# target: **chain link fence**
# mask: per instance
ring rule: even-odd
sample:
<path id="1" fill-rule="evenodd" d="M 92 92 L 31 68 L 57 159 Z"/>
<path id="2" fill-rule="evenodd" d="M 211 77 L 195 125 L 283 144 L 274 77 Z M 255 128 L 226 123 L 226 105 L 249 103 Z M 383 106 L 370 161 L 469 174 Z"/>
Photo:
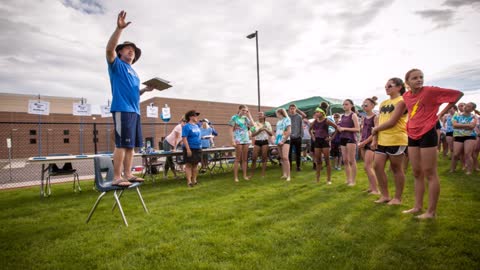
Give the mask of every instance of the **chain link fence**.
<path id="1" fill-rule="evenodd" d="M 0 189 L 4 189 L 39 185 L 41 177 L 41 164 L 31 164 L 27 162 L 29 157 L 44 156 L 95 154 L 103 154 L 112 153 L 114 149 L 114 128 L 113 123 L 78 123 L 0 122 Z M 152 146 L 157 149 L 162 149 L 162 142 L 165 135 L 170 133 L 177 123 L 142 123 L 142 129 L 144 141 L 149 141 Z M 94 179 L 93 160 L 79 160 L 72 164 L 77 171 L 81 179 Z M 216 125 L 220 136 L 216 138 L 221 146 L 228 141 L 228 125 Z M 74 177 L 68 176 L 52 179 L 52 183 L 72 181 Z M 133 161 L 133 166 L 142 166 L 142 160 L 137 156 Z M 11 142 L 8 148 L 7 139 Z M 60 167 L 64 164 L 56 164 Z"/>

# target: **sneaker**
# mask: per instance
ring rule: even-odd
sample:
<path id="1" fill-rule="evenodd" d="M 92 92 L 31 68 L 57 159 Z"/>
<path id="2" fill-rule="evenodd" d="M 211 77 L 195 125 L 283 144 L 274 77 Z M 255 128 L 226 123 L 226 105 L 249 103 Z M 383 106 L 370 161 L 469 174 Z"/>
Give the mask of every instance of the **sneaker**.
<path id="1" fill-rule="evenodd" d="M 327 184 L 330 185 L 333 183 L 331 181 L 327 181 Z"/>

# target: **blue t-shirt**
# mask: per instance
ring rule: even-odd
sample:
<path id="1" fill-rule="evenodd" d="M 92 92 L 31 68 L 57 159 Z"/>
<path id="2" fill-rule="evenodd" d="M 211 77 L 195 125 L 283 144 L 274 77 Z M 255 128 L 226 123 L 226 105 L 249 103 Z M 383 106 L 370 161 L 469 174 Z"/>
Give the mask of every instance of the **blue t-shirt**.
<path id="1" fill-rule="evenodd" d="M 139 103 L 140 97 L 140 88 L 139 90 L 140 81 L 137 74 L 133 69 L 131 65 L 116 57 L 113 63 L 108 63 L 108 69 L 112 92 L 111 112 L 134 112 L 140 115 Z"/>
<path id="2" fill-rule="evenodd" d="M 211 144 L 211 139 L 209 138 L 204 138 L 204 136 L 211 136 L 213 132 L 212 133 L 213 129 L 209 127 L 207 128 L 200 128 L 201 132 L 201 144 L 202 148 L 210 148 Z"/>
<path id="3" fill-rule="evenodd" d="M 197 125 L 189 123 L 188 123 L 183 126 L 182 131 L 182 137 L 186 137 L 189 145 L 190 149 L 200 149 L 202 148 L 201 137 L 201 133 L 200 129 Z"/>

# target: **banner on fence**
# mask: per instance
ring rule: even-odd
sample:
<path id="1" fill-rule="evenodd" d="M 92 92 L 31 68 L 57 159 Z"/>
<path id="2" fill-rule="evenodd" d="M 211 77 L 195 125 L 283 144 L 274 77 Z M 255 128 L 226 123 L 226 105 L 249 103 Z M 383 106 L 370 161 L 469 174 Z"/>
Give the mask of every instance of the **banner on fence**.
<path id="1" fill-rule="evenodd" d="M 73 115 L 78 116 L 91 116 L 91 106 L 90 104 L 74 103 L 73 104 Z"/>
<path id="2" fill-rule="evenodd" d="M 108 117 L 112 117 L 112 113 L 110 111 L 110 106 L 108 105 L 103 105 L 105 106 L 100 106 L 101 112 L 101 117 L 104 118 Z"/>
<path id="3" fill-rule="evenodd" d="M 28 113 L 30 114 L 45 115 L 49 115 L 50 107 L 50 102 L 35 100 L 29 100 L 28 109 Z"/>
<path id="4" fill-rule="evenodd" d="M 147 118 L 158 118 L 158 107 L 156 106 L 147 106 L 146 108 L 147 114 Z"/>

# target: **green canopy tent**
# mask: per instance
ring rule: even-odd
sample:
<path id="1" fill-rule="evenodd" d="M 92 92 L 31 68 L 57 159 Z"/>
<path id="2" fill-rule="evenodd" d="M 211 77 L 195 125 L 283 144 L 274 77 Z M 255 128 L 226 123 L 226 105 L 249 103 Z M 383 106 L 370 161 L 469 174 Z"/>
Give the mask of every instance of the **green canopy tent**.
<path id="1" fill-rule="evenodd" d="M 316 96 L 305 99 L 297 100 L 289 102 L 264 113 L 268 117 L 275 117 L 275 111 L 279 108 L 283 108 L 287 110 L 290 104 L 295 104 L 297 107 L 299 109 L 306 113 L 308 118 L 312 118 L 315 110 L 319 106 L 321 102 L 327 102 L 329 105 L 329 109 L 327 113 L 329 115 L 338 112 L 343 114 L 342 100 L 336 99 L 324 98 L 319 96 Z M 362 109 L 358 106 L 355 106 L 358 111 Z"/>
<path id="2" fill-rule="evenodd" d="M 340 113 L 338 114 L 343 114 L 344 112 L 343 108 L 343 104 L 341 103 L 339 104 L 331 104 L 329 107 L 329 114 Z M 363 112 L 363 110 L 360 106 L 356 105 L 355 104 L 355 108 L 357 112 Z"/>

